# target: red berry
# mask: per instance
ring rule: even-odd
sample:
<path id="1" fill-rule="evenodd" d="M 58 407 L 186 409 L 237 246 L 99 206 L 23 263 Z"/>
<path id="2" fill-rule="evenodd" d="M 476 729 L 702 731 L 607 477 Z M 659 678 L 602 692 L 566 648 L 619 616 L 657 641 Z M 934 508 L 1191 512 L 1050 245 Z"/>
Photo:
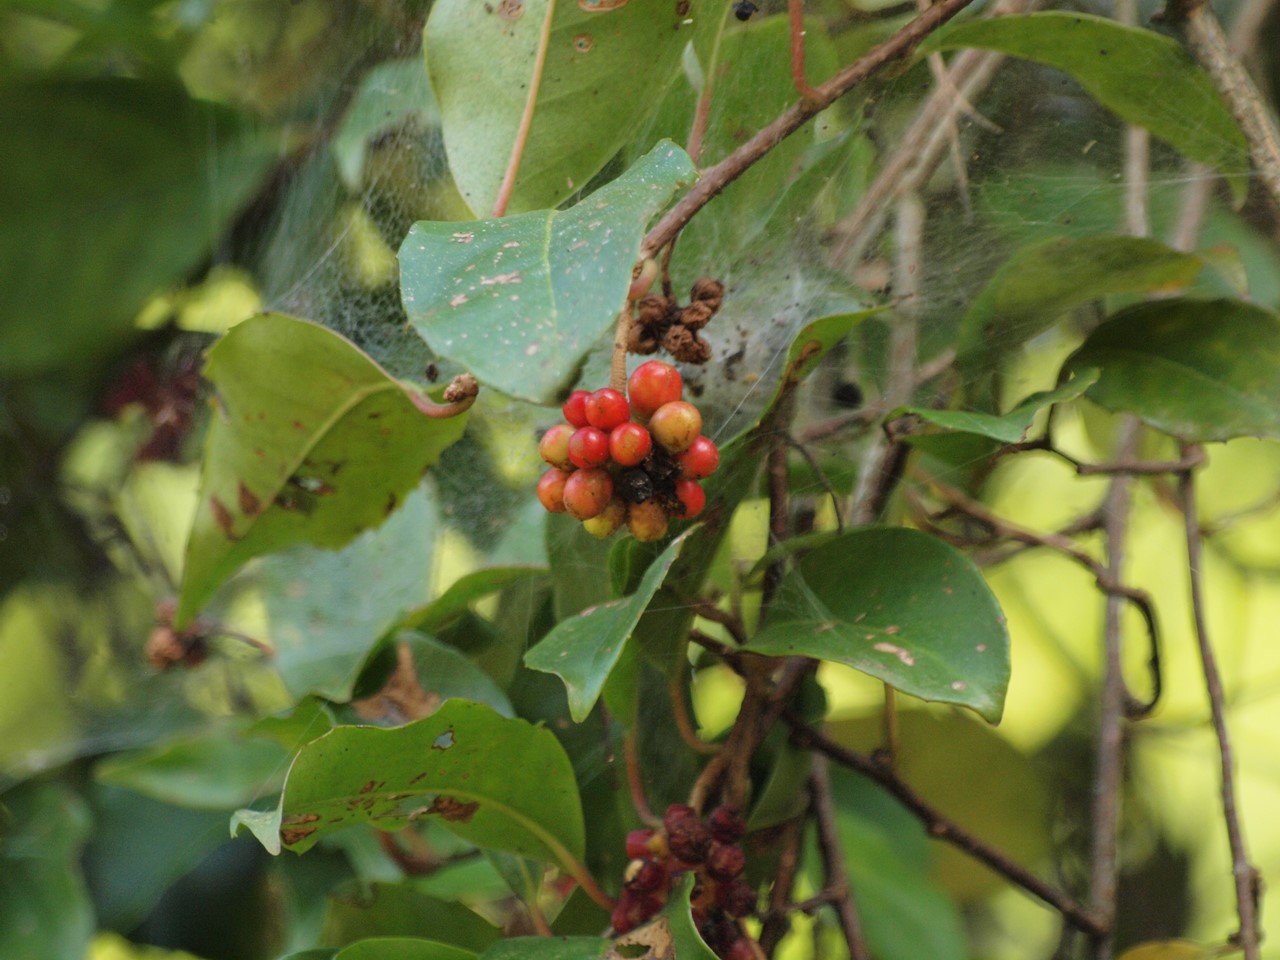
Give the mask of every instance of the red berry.
<path id="1" fill-rule="evenodd" d="M 652 438 L 648 430 L 636 423 L 626 422 L 614 427 L 609 436 L 609 449 L 613 460 L 625 468 L 639 465 L 652 449 Z"/>
<path id="2" fill-rule="evenodd" d="M 630 419 L 631 411 L 626 397 L 619 391 L 607 387 L 600 389 L 589 395 L 584 404 L 585 412 L 589 424 L 607 432 Z"/>
<path id="3" fill-rule="evenodd" d="M 719 466 L 719 452 L 715 443 L 705 436 L 698 435 L 688 449 L 675 457 L 681 468 L 681 475 L 688 479 L 703 479 L 711 475 Z"/>
<path id="4" fill-rule="evenodd" d="M 706 495 L 697 480 L 685 479 L 676 480 L 675 493 L 684 509 L 683 517 L 689 519 L 697 516 L 705 507 Z"/>
<path id="5" fill-rule="evenodd" d="M 735 844 L 724 844 L 713 840 L 707 854 L 706 863 L 708 873 L 717 880 L 726 881 L 732 880 L 740 875 L 745 868 L 746 858 L 742 848 Z"/>
<path id="6" fill-rule="evenodd" d="M 571 471 L 574 467 L 568 453 L 569 440 L 575 430 L 566 424 L 557 424 L 546 431 L 539 442 L 539 453 L 543 460 L 550 465 L 566 471 Z"/>
<path id="7" fill-rule="evenodd" d="M 662 899 L 652 893 L 633 892 L 624 887 L 620 897 L 611 917 L 611 926 L 615 934 L 626 933 L 649 920 L 662 909 Z"/>
<path id="8" fill-rule="evenodd" d="M 633 412 L 642 417 L 648 417 L 666 403 L 678 400 L 682 394 L 683 383 L 681 375 L 675 367 L 660 361 L 647 361 L 639 366 L 631 375 L 628 382 L 628 394 Z"/>
<path id="9" fill-rule="evenodd" d="M 668 518 L 664 509 L 652 499 L 639 503 L 629 504 L 627 520 L 629 530 L 635 539 L 645 542 L 658 540 L 665 536 L 668 528 Z"/>
<path id="10" fill-rule="evenodd" d="M 756 953 L 752 948 L 748 939 L 743 936 L 730 944 L 721 955 L 726 960 L 755 960 Z"/>
<path id="11" fill-rule="evenodd" d="M 691 806 L 684 804 L 677 803 L 669 805 L 664 815 L 663 820 L 663 828 L 669 831 L 674 825 L 686 820 L 691 817 L 697 819 L 697 813 Z"/>
<path id="12" fill-rule="evenodd" d="M 746 824 L 741 811 L 737 806 L 726 804 L 718 807 L 712 811 L 707 820 L 709 829 L 714 839 L 721 843 L 730 844 L 735 843 L 746 834 Z"/>
<path id="13" fill-rule="evenodd" d="M 610 502 L 613 495 L 613 480 L 609 473 L 602 469 L 583 469 L 570 474 L 563 487 L 563 501 L 565 511 L 578 520 L 589 520 L 601 514 Z"/>
<path id="14" fill-rule="evenodd" d="M 584 390 L 575 390 L 570 395 L 568 399 L 562 406 L 562 413 L 566 421 L 575 428 L 588 426 L 588 421 L 585 410 L 585 402 L 590 394 Z"/>
<path id="15" fill-rule="evenodd" d="M 545 508 L 550 512 L 556 513 L 565 512 L 564 494 L 565 486 L 570 474 L 565 471 L 556 468 L 552 468 L 542 475 L 537 485 L 537 496 Z"/>
<path id="16" fill-rule="evenodd" d="M 668 837 L 668 844 L 673 855 L 688 864 L 699 864 L 703 862 L 711 844 L 710 834 L 706 826 L 696 815 L 675 819 L 669 817 L 664 819 Z"/>
<path id="17" fill-rule="evenodd" d="M 653 852 L 649 844 L 656 832 L 651 829 L 629 831 L 626 838 L 626 852 L 628 857 L 634 859 L 647 857 Z"/>
<path id="18" fill-rule="evenodd" d="M 587 426 L 575 430 L 569 438 L 567 446 L 568 457 L 574 465 L 585 469 L 603 466 L 609 459 L 609 442 L 607 433 L 595 427 Z"/>
<path id="19" fill-rule="evenodd" d="M 626 502 L 617 497 L 613 497 L 598 515 L 582 521 L 584 529 L 593 536 L 602 539 L 606 539 L 619 529 L 626 522 L 627 512 Z"/>
<path id="20" fill-rule="evenodd" d="M 683 401 L 673 401 L 665 404 L 652 414 L 649 424 L 649 429 L 655 441 L 670 453 L 677 454 L 689 449 L 700 434 L 702 426 L 701 414 L 694 405 Z"/>

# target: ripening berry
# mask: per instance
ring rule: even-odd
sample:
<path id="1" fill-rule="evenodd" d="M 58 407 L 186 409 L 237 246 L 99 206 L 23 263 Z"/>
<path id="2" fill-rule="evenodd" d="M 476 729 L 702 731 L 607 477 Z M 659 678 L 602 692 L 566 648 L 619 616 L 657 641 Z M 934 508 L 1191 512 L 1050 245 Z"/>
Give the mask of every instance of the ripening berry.
<path id="1" fill-rule="evenodd" d="M 636 539 L 645 542 L 658 540 L 665 536 L 668 528 L 668 517 L 665 510 L 652 499 L 641 503 L 629 504 L 627 521 L 629 530 Z"/>
<path id="2" fill-rule="evenodd" d="M 629 420 L 631 415 L 630 406 L 625 396 L 619 391 L 606 387 L 595 391 L 589 395 L 584 404 L 585 413 L 589 424 L 607 432 Z"/>
<path id="3" fill-rule="evenodd" d="M 746 834 L 746 824 L 741 811 L 737 806 L 726 804 L 718 807 L 711 812 L 707 821 L 709 829 L 714 839 L 720 843 L 729 844 L 734 844 Z"/>
<path id="4" fill-rule="evenodd" d="M 665 404 L 654 412 L 649 422 L 649 429 L 655 441 L 671 454 L 678 454 L 689 449 L 700 434 L 702 426 L 701 414 L 694 405 L 684 401 L 673 401 Z"/>
<path id="5" fill-rule="evenodd" d="M 628 866 L 624 876 L 624 883 L 627 888 L 638 893 L 654 892 L 666 888 L 668 879 L 667 869 L 661 864 L 651 859 L 634 859 Z"/>
<path id="6" fill-rule="evenodd" d="M 587 426 L 574 431 L 568 441 L 567 450 L 570 461 L 576 466 L 586 469 L 603 466 L 609 459 L 609 442 L 607 433 L 595 427 Z"/>
<path id="7" fill-rule="evenodd" d="M 676 481 L 675 488 L 675 494 L 684 509 L 682 516 L 686 519 L 690 519 L 700 514 L 706 503 L 706 495 L 698 481 L 689 479 L 681 479 Z"/>
<path id="8" fill-rule="evenodd" d="M 705 824 L 695 815 L 681 818 L 664 817 L 664 825 L 667 831 L 668 844 L 673 855 L 683 862 L 690 864 L 698 864 L 703 863 L 711 843 L 711 836 Z"/>
<path id="9" fill-rule="evenodd" d="M 625 933 L 645 923 L 662 909 L 662 899 L 653 893 L 634 892 L 624 887 L 611 917 L 611 926 L 615 934 Z"/>
<path id="10" fill-rule="evenodd" d="M 602 539 L 606 539 L 619 529 L 625 523 L 627 516 L 627 507 L 624 501 L 614 496 L 597 516 L 582 521 L 583 528 L 593 536 Z"/>
<path id="11" fill-rule="evenodd" d="M 609 435 L 609 448 L 612 459 L 623 467 L 631 467 L 639 465 L 652 449 L 652 438 L 648 430 L 636 423 L 624 422 L 613 428 Z"/>
<path id="12" fill-rule="evenodd" d="M 557 513 L 565 512 L 564 494 L 565 486 L 570 474 L 557 468 L 552 468 L 542 475 L 537 485 L 537 495 L 540 501 L 549 512 Z"/>
<path id="13" fill-rule="evenodd" d="M 580 469 L 568 476 L 563 489 L 564 510 L 576 519 L 584 521 L 595 517 L 602 513 L 613 497 L 613 479 L 605 469 Z"/>
<path id="14" fill-rule="evenodd" d="M 677 455 L 676 459 L 681 469 L 681 476 L 688 479 L 703 479 L 710 476 L 718 468 L 720 459 L 718 449 L 715 443 L 705 436 L 698 435 L 687 450 Z"/>
<path id="15" fill-rule="evenodd" d="M 546 431 L 539 442 L 539 453 L 543 460 L 550 465 L 569 472 L 575 468 L 569 456 L 568 447 L 570 438 L 574 432 L 573 428 L 565 424 L 557 424 Z"/>
<path id="16" fill-rule="evenodd" d="M 590 393 L 584 390 L 575 390 L 570 395 L 568 399 L 562 406 L 562 413 L 567 423 L 576 428 L 584 427 L 588 425 L 585 409 L 585 403 Z"/>
<path id="17" fill-rule="evenodd" d="M 676 368 L 661 361 L 654 360 L 643 363 L 632 373 L 628 381 L 628 395 L 632 410 L 640 417 L 648 417 L 665 404 L 680 399 L 683 386 L 682 377 Z"/>
<path id="18" fill-rule="evenodd" d="M 656 834 L 653 829 L 632 830 L 626 836 L 626 852 L 629 859 L 646 858 L 655 852 L 650 845 Z"/>
<path id="19" fill-rule="evenodd" d="M 746 858 L 742 848 L 735 844 L 724 844 L 713 840 L 707 853 L 706 860 L 707 872 L 717 880 L 726 881 L 732 880 L 739 876 L 745 868 Z"/>
<path id="20" fill-rule="evenodd" d="M 721 955 L 726 960 L 755 960 L 756 952 L 753 950 L 749 941 L 746 937 L 742 937 L 733 941 Z M 746 19 L 740 16 L 739 19 Z"/>

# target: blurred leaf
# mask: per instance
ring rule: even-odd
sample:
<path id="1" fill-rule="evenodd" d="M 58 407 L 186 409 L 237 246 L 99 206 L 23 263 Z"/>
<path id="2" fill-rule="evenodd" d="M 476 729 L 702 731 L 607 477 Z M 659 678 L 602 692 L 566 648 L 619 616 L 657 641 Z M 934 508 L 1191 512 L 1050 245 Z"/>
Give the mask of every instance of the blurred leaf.
<path id="1" fill-rule="evenodd" d="M 223 728 L 194 737 L 169 740 L 154 747 L 118 753 L 106 758 L 95 767 L 95 776 L 100 783 L 128 789 L 161 802 L 193 809 L 224 810 L 233 808 L 279 790 L 289 754 L 277 744 L 266 740 L 246 739 L 237 733 Z"/>
<path id="2" fill-rule="evenodd" d="M 233 829 L 246 824 L 270 852 L 278 854 L 282 844 L 301 854 L 324 836 L 361 821 L 386 831 L 397 830 L 422 817 L 436 817 L 451 831 L 478 845 L 560 864 L 574 874 L 584 847 L 582 815 L 570 762 L 553 735 L 524 721 L 502 718 L 488 706 L 452 699 L 428 718 L 397 728 L 338 727 L 302 748 L 290 769 L 279 806 L 272 814 L 240 810 L 233 819 Z"/>
<path id="3" fill-rule="evenodd" d="M 347 545 L 365 529 L 382 525 L 445 448 L 463 434 L 465 415 L 442 419 L 425 416 L 419 406 L 426 399 L 391 377 L 348 341 L 324 327 L 280 314 L 265 314 L 237 325 L 210 350 L 204 375 L 216 386 L 215 413 L 206 442 L 199 504 L 189 540 L 177 621 L 181 627 L 191 619 L 220 583 L 252 557 L 304 543 L 332 549 Z"/>
<path id="4" fill-rule="evenodd" d="M 94 927 L 94 915 L 79 872 L 79 849 L 91 827 L 84 804 L 71 790 L 61 785 L 32 783 L 2 795 L 14 826 L 6 829 L 0 849 L 0 956 L 33 960 L 62 960 L 85 956 Z"/>
<path id="5" fill-rule="evenodd" d="M 334 960 L 473 960 L 477 956 L 474 952 L 444 943 L 431 940 L 402 937 L 380 937 L 355 942 L 335 955 Z"/>
<path id="6" fill-rule="evenodd" d="M 522 580 L 544 577 L 547 573 L 546 567 L 524 565 L 485 567 L 462 576 L 436 599 L 406 616 L 401 624 L 402 628 L 419 630 L 430 633 L 441 628 L 470 608 L 473 603 Z"/>
<path id="7" fill-rule="evenodd" d="M 1093 332 L 1065 364 L 1069 371 L 1098 366 L 1102 376 L 1085 394 L 1111 411 L 1131 411 L 1153 427 L 1190 442 L 1220 441 L 1239 436 L 1280 437 L 1280 318 L 1275 313 L 1240 301 L 1223 299 L 1204 301 L 1177 299 L 1139 304 L 1118 312 Z"/>
<path id="8" fill-rule="evenodd" d="M 494 943 L 481 954 L 482 960 L 600 960 L 612 943 L 608 938 L 591 936 L 558 936 L 554 937 L 521 937 L 505 938 Z"/>
<path id="9" fill-rule="evenodd" d="M 674 191 L 697 175 L 685 152 L 664 142 L 616 179 L 565 211 L 546 210 L 464 224 L 420 221 L 414 225 L 400 249 L 402 299 L 412 325 L 435 352 L 464 366 L 482 381 L 513 397 L 549 404 L 569 384 L 591 348 L 614 321 L 623 305 L 646 222 L 664 206 Z"/>
<path id="10" fill-rule="evenodd" d="M 857 326 L 870 317 L 886 311 L 887 307 L 874 307 L 866 310 L 822 317 L 808 324 L 798 332 L 788 349 L 785 366 L 773 393 L 760 418 L 761 424 L 783 397 L 789 394 L 808 377 L 822 358 Z"/>
<path id="11" fill-rule="evenodd" d="M 691 528 L 675 538 L 648 568 L 635 593 L 627 597 L 590 607 L 573 617 L 563 620 L 539 643 L 524 656 L 528 668 L 560 676 L 565 684 L 571 716 L 580 724 L 589 714 L 642 615 L 658 590 L 687 539 L 694 532 Z"/>
<path id="12" fill-rule="evenodd" d="M 403 506 L 376 530 L 367 530 L 340 551 L 306 546 L 264 558 L 231 584 L 228 592 L 246 592 L 266 610 L 266 634 L 256 637 L 272 646 L 274 664 L 289 693 L 297 699 L 312 693 L 341 703 L 349 700 L 360 669 L 374 643 L 396 625 L 405 610 L 421 604 L 428 596 L 438 515 L 429 485 L 423 485 L 406 495 Z M 246 632 L 254 633 L 252 622 L 244 624 Z"/>
<path id="13" fill-rule="evenodd" d="M 342 947 L 373 937 L 419 937 L 435 939 L 437 947 L 454 951 L 462 956 L 441 956 L 439 960 L 463 960 L 466 955 L 483 949 L 497 938 L 499 931 L 480 916 L 460 904 L 443 901 L 420 893 L 407 883 L 378 883 L 367 885 L 352 883 L 341 888 L 331 896 L 324 926 L 324 943 Z"/>
<path id="14" fill-rule="evenodd" d="M 1009 640 L 1003 613 L 975 565 L 958 550 L 929 535 L 906 528 L 865 528 L 850 531 L 804 555 L 784 578 L 763 626 L 746 649 L 773 656 L 802 655 L 843 663 L 920 698 L 968 706 L 993 723 L 1001 718 L 1009 674 Z"/>
<path id="15" fill-rule="evenodd" d="M 584 530 L 581 523 L 561 513 L 561 515 L 547 515 L 545 527 L 552 582 L 555 618 L 563 621 L 585 609 L 614 599 L 609 561 L 614 544 L 591 535 Z"/>
<path id="16" fill-rule="evenodd" d="M 1163 940 L 1144 943 L 1129 949 L 1119 956 L 1117 960 L 1209 960 L 1222 954 L 1219 950 L 1204 947 L 1189 941 L 1181 940 Z"/>
<path id="17" fill-rule="evenodd" d="M 1158 242 L 1144 238 L 1117 236 L 1092 236 L 1078 238 L 1058 237 L 1022 249 L 1004 263 L 969 306 L 958 332 L 957 349 L 961 365 L 987 367 L 989 358 L 997 360 L 1052 325 L 1065 312 L 1088 301 L 1115 294 L 1175 289 L 1189 285 L 1205 264 L 1201 257 L 1176 251 Z"/>
<path id="18" fill-rule="evenodd" d="M 255 188 L 273 158 L 266 140 L 236 133 L 237 115 L 225 108 L 192 100 L 177 85 L 118 78 L 9 83 L 0 92 L 0 129 L 23 132 L 0 150 L 0 274 L 6 278 L 0 297 L 0 369 L 10 374 L 29 374 L 100 358 L 133 334 L 132 321 L 149 296 L 176 283 L 201 258 Z M 215 188 L 206 174 L 212 165 L 219 171 Z"/>
<path id="19" fill-rule="evenodd" d="M 385 62 L 374 67 L 366 73 L 330 144 L 340 176 L 349 189 L 357 192 L 362 184 L 368 142 L 380 134 L 399 126 L 411 119 L 416 119 L 425 127 L 439 126 L 440 120 L 439 112 L 422 60 L 415 58 Z"/>
<path id="20" fill-rule="evenodd" d="M 681 879 L 679 887 L 670 898 L 662 916 L 668 924 L 674 947 L 675 957 L 679 960 L 715 960 L 716 955 L 705 942 L 698 931 L 692 916 L 691 897 L 696 878 L 691 871 Z"/>
<path id="21" fill-rule="evenodd" d="M 1226 175 L 1243 177 L 1249 170 L 1247 148 L 1241 131 L 1209 78 L 1177 41 L 1149 30 L 1126 26 L 1098 16 L 1063 12 L 1044 12 L 947 24 L 919 46 L 922 53 L 970 46 L 994 50 L 1050 66 L 1072 75 L 1094 98 L 1129 123 L 1143 126 L 1190 158 L 1218 168 Z M 1146 85 L 1134 84 L 1134 64 L 1141 64 Z"/>
<path id="22" fill-rule="evenodd" d="M 939 809 L 945 816 L 1030 868 L 1053 851 L 1050 803 L 1045 778 L 1031 759 L 990 728 L 963 713 L 910 708 L 899 711 L 899 739 L 894 769 L 927 802 Z M 1006 881 L 949 844 L 936 843 L 932 845 L 933 874 L 950 895 L 966 902 L 978 901 L 1002 888 Z M 882 745 L 883 725 L 879 717 L 829 723 L 827 732 L 840 743 L 866 753 Z"/>
<path id="23" fill-rule="evenodd" d="M 926 407 L 903 407 L 891 412 L 890 418 L 904 414 L 911 414 L 953 433 L 972 434 L 1006 443 L 1018 443 L 1024 440 L 1038 413 L 1054 404 L 1075 399 L 1084 393 L 1086 389 L 1098 380 L 1098 370 L 1084 368 L 1070 381 L 1055 389 L 1033 393 L 1006 414 L 998 415 L 966 410 L 938 410 Z"/>
<path id="24" fill-rule="evenodd" d="M 507 696 L 484 671 L 459 651 L 426 636 L 409 632 L 401 632 L 398 639 L 409 644 L 413 661 L 424 690 L 429 696 L 443 700 L 457 698 L 484 704 L 500 715 L 509 718 L 515 714 Z"/>
<path id="25" fill-rule="evenodd" d="M 450 167 L 464 199 L 479 216 L 493 209 L 517 138 L 531 85 L 541 80 L 508 211 L 514 213 L 553 207 L 582 188 L 629 139 L 637 123 L 660 98 L 677 72 L 689 32 L 670 0 L 635 0 L 614 9 L 591 10 L 591 2 L 556 4 L 540 78 L 535 76 L 535 60 L 549 5 L 548 0 L 486 5 L 467 0 L 441 0 L 433 5 L 423 38 L 428 70 L 439 100 Z"/>
<path id="26" fill-rule="evenodd" d="M 807 786 L 811 763 L 811 751 L 798 749 L 785 742 L 780 744 L 773 757 L 767 780 L 751 808 L 748 823 L 748 831 L 767 829 L 790 820 L 806 811 L 809 801 Z"/>

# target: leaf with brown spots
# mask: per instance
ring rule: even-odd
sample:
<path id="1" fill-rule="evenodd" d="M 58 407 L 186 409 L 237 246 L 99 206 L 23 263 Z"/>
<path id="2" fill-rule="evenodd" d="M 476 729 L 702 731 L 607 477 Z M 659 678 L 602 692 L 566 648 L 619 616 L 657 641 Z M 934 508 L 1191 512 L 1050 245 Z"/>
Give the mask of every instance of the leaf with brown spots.
<path id="1" fill-rule="evenodd" d="M 264 314 L 239 324 L 210 349 L 205 372 L 216 392 L 202 468 L 200 501 L 188 542 L 176 627 L 184 627 L 221 583 L 251 558 L 303 544 L 333 549 L 346 545 L 363 530 L 383 524 L 388 502 L 401 502 L 443 450 L 461 436 L 466 416 L 438 419 L 422 414 L 415 389 L 395 380 L 346 339 L 321 326 L 280 314 Z M 369 417 L 377 414 L 379 429 L 372 428 Z"/>

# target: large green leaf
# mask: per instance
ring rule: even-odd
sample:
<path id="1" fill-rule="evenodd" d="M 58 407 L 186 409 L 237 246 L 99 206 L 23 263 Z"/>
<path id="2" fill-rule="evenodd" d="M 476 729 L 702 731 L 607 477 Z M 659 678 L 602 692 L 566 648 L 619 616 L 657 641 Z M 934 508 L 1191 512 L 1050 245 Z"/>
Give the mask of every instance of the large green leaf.
<path id="1" fill-rule="evenodd" d="M 339 727 L 303 747 L 290 769 L 278 809 L 268 813 L 238 812 L 232 826 L 247 825 L 271 853 L 283 846 L 302 853 L 322 837 L 354 823 L 369 822 L 384 830 L 395 830 L 423 817 L 435 817 L 454 833 L 480 846 L 560 864 L 576 875 L 584 845 L 584 826 L 571 764 L 553 734 L 521 720 L 503 718 L 487 706 L 451 699 L 429 718 L 397 728 Z"/>
<path id="2" fill-rule="evenodd" d="M 957 347 L 962 364 L 985 368 L 988 360 L 997 360 L 1052 325 L 1063 313 L 1088 301 L 1109 295 L 1186 287 L 1206 264 L 1200 257 L 1179 252 L 1151 239 L 1110 235 L 1077 238 L 1057 237 L 1020 250 L 1001 267 L 972 302 L 961 323 Z"/>
<path id="3" fill-rule="evenodd" d="M 1009 675 L 1009 638 L 999 605 L 974 564 L 956 549 L 924 533 L 904 528 L 864 528 L 848 532 L 806 554 L 784 578 L 765 623 L 747 649 L 770 655 L 801 655 L 843 663 L 920 698 L 963 705 L 996 723 L 1001 717 Z"/>
<path id="4" fill-rule="evenodd" d="M 193 100 L 177 85 L 116 78 L 7 84 L 0 94 L 0 129 L 16 131 L 0 153 L 0 274 L 6 279 L 0 292 L 0 368 L 9 373 L 28 373 L 101 357 L 115 342 L 131 335 L 132 320 L 150 296 L 172 286 L 200 259 L 253 190 L 273 156 L 262 139 L 248 139 L 235 132 L 237 118 L 231 110 Z M 209 171 L 217 169 L 216 188 L 211 187 Z"/>
<path id="5" fill-rule="evenodd" d="M 345 946 L 375 938 L 430 938 L 437 947 L 473 956 L 496 940 L 499 931 L 480 916 L 462 904 L 427 895 L 410 883 L 372 883 L 351 882 L 341 886 L 330 895 L 323 924 L 322 943 Z M 463 957 L 450 956 L 440 960 L 464 960 Z"/>
<path id="6" fill-rule="evenodd" d="M 1190 158 L 1219 168 L 1226 174 L 1245 174 L 1248 170 L 1248 154 L 1243 135 L 1209 77 L 1176 41 L 1156 33 L 1087 14 L 1060 12 L 1044 12 L 1026 15 L 989 18 L 946 25 L 921 45 L 922 52 L 973 46 L 994 50 L 1050 66 L 1070 74 L 1096 99 L 1129 123 L 1143 126 Z M 1140 64 L 1144 83 L 1134 83 L 1134 64 Z"/>
<path id="7" fill-rule="evenodd" d="M 441 0 L 432 6 L 423 41 L 428 68 L 440 105 L 446 150 L 459 190 L 477 216 L 491 213 L 508 165 L 535 72 L 535 60 L 546 16 L 552 15 L 551 30 L 534 110 L 508 211 L 514 213 L 553 207 L 582 188 L 627 141 L 644 114 L 660 99 L 677 72 L 689 32 L 673 0 L 632 0 L 624 5 L 549 0 L 479 3 L 469 0 Z"/>
<path id="8" fill-rule="evenodd" d="M 504 938 L 494 943 L 481 954 L 482 960 L 601 960 L 613 942 L 603 937 L 585 936 L 558 936 L 554 937 L 522 937 Z"/>
<path id="9" fill-rule="evenodd" d="M 84 956 L 94 928 L 93 911 L 85 892 L 78 865 L 80 847 L 90 828 L 86 807 L 70 789 L 56 784 L 32 783 L 5 794 L 0 816 L 4 829 L 0 852 L 0 956 L 36 960 L 57 960 Z"/>
<path id="10" fill-rule="evenodd" d="M 1121 311 L 1093 332 L 1065 364 L 1068 370 L 1099 367 L 1102 376 L 1085 394 L 1108 409 L 1130 411 L 1158 429 L 1188 441 L 1212 441 L 1244 436 L 1280 438 L 1280 317 L 1271 311 L 1232 299 L 1200 301 L 1179 299 L 1142 303 Z"/>
<path id="11" fill-rule="evenodd" d="M 511 217 L 463 223 L 416 222 L 400 249 L 402 299 L 413 326 L 436 353 L 462 364 L 483 381 L 514 397 L 548 403 L 570 382 L 584 358 L 621 309 L 647 221 L 663 207 L 677 187 L 693 179 L 695 171 L 685 152 L 666 142 L 635 163 L 626 173 L 564 212 L 543 210 Z"/>
<path id="12" fill-rule="evenodd" d="M 394 379 L 347 340 L 324 327 L 280 314 L 264 314 L 238 325 L 210 350 L 205 375 L 215 385 L 214 416 L 206 442 L 199 503 L 188 546 L 177 621 L 185 625 L 221 582 L 252 557 L 304 543 L 332 549 L 346 545 L 366 528 L 381 525 L 444 449 L 463 433 L 465 416 L 440 419 L 425 416 L 419 406 L 426 398 Z"/>
<path id="13" fill-rule="evenodd" d="M 369 70 L 361 80 L 360 87 L 333 137 L 330 146 L 340 177 L 349 189 L 357 192 L 362 185 L 368 144 L 378 135 L 413 120 L 427 127 L 437 127 L 440 122 L 439 112 L 421 60 L 415 57 L 410 59 L 388 61 Z"/>
<path id="14" fill-rule="evenodd" d="M 525 655 L 525 664 L 532 669 L 557 675 L 564 681 L 571 715 L 575 721 L 582 722 L 590 712 L 644 612 L 666 577 L 685 542 L 694 531 L 690 529 L 676 537 L 656 560 L 649 565 L 636 591 L 629 596 L 590 607 L 574 616 L 562 621 L 539 643 Z"/>

